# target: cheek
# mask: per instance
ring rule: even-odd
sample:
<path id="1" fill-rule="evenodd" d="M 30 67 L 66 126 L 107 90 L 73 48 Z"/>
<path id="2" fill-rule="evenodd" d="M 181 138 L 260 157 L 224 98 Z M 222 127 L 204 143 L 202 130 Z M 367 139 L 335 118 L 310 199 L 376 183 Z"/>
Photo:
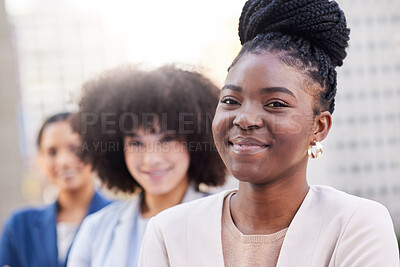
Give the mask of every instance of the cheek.
<path id="1" fill-rule="evenodd" d="M 47 176 L 53 176 L 55 172 L 55 167 L 54 160 L 48 157 L 43 157 L 40 161 L 40 168 L 43 173 Z"/>
<path id="2" fill-rule="evenodd" d="M 221 142 L 232 124 L 233 124 L 233 114 L 229 114 L 229 113 L 225 111 L 221 111 L 218 107 L 214 117 L 212 125 L 212 130 L 214 139 L 216 143 Z"/>
<path id="3" fill-rule="evenodd" d="M 286 149 L 281 153 L 289 154 L 293 154 L 293 152 L 298 151 L 302 155 L 306 153 L 308 147 L 310 132 L 309 134 L 311 128 L 308 124 L 308 120 L 304 116 L 296 115 L 278 118 L 280 119 L 276 118 L 272 131 L 278 142 Z"/>
<path id="4" fill-rule="evenodd" d="M 125 163 L 130 173 L 134 176 L 134 174 L 136 171 L 136 170 L 141 163 L 141 158 L 139 154 L 137 153 L 132 152 L 128 150 L 125 150 L 124 155 Z"/>
<path id="5" fill-rule="evenodd" d="M 83 164 L 81 161 L 81 166 L 82 172 L 81 172 L 85 178 L 86 177 L 91 178 L 92 176 L 92 166 L 89 164 Z"/>
<path id="6" fill-rule="evenodd" d="M 280 135 L 282 136 L 286 135 L 290 136 L 309 135 L 312 131 L 313 121 L 312 117 L 307 117 L 301 114 L 294 114 L 290 115 L 280 116 L 278 115 L 273 117 L 269 124 L 271 125 L 271 132 L 276 135 Z"/>
<path id="7" fill-rule="evenodd" d="M 180 145 L 176 145 L 172 150 L 171 148 L 169 155 L 166 155 L 165 159 L 173 160 L 176 165 L 181 169 L 187 169 L 189 165 L 190 161 L 190 156 L 188 151 L 185 145 L 181 144 L 178 144 Z"/>

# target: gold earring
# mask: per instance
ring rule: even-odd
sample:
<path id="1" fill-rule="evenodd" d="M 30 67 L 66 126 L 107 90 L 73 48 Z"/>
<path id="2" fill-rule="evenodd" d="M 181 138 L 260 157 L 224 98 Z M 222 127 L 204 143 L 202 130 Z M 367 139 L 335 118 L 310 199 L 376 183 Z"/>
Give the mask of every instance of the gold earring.
<path id="1" fill-rule="evenodd" d="M 310 145 L 308 149 L 308 153 L 309 157 L 313 159 L 317 159 L 321 157 L 323 153 L 323 148 L 322 144 L 318 141 L 314 141 L 314 145 Z M 314 154 L 313 149 L 315 146 L 315 152 Z"/>

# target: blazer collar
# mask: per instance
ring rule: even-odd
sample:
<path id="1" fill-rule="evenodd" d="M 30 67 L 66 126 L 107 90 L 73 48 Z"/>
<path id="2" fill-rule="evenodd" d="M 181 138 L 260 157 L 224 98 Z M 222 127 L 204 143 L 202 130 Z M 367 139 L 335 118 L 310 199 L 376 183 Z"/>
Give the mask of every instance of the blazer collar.
<path id="1" fill-rule="evenodd" d="M 105 198 L 97 191 L 96 190 L 92 199 L 88 210 L 87 215 L 91 214 L 99 210 L 110 203 L 111 203 L 110 201 Z"/>
<path id="2" fill-rule="evenodd" d="M 282 245 L 277 265 L 277 267 L 292 266 L 312 266 L 313 255 L 317 244 L 319 235 L 321 232 L 325 218 L 323 211 L 328 210 L 330 203 L 330 199 L 322 197 L 318 194 L 318 188 L 311 185 L 309 191 L 291 223 L 289 227 Z"/>
<path id="3" fill-rule="evenodd" d="M 44 208 L 38 217 L 36 221 L 36 226 L 35 228 L 37 239 L 41 241 L 38 245 L 41 254 L 37 256 L 42 258 L 43 266 L 58 266 L 57 230 L 57 217 L 58 203 L 57 201 Z M 88 214 L 95 212 L 111 202 L 104 198 L 96 191 L 94 194 L 88 209 Z"/>
<path id="4" fill-rule="evenodd" d="M 34 229 L 37 240 L 41 240 L 39 244 L 37 244 L 38 253 L 37 257 L 41 263 L 41 266 L 58 266 L 57 236 L 56 228 L 57 208 L 57 202 L 55 202 L 50 205 L 44 208 L 37 218 L 36 222 L 36 226 Z"/>
<path id="5" fill-rule="evenodd" d="M 195 208 L 191 209 L 185 225 L 191 225 L 196 226 L 195 231 L 192 231 L 193 227 L 188 227 L 186 233 L 187 237 L 186 250 L 190 246 L 190 251 L 196 251 L 191 256 L 186 258 L 188 266 L 225 266 L 223 256 L 221 230 L 222 230 L 221 226 L 223 203 L 225 197 L 231 192 L 237 190 L 227 190 L 206 198 L 200 205 L 196 205 Z M 204 240 L 204 242 L 199 242 L 199 240 Z M 204 246 L 204 244 L 209 244 L 211 245 Z"/>
<path id="6" fill-rule="evenodd" d="M 126 266 L 130 253 L 130 247 L 132 231 L 134 229 L 136 220 L 135 218 L 140 214 L 140 203 L 143 195 L 140 195 L 133 200 L 125 202 L 123 207 L 119 218 L 115 226 L 112 242 L 109 253 L 113 256 L 107 258 L 106 260 L 110 260 L 113 262 L 103 262 L 104 266 Z"/>
<path id="7" fill-rule="evenodd" d="M 318 240 L 318 236 L 322 227 L 324 220 L 324 216 L 319 216 L 315 213 L 328 209 L 329 202 L 317 196 L 316 191 L 317 189 L 311 186 L 307 194 L 289 227 L 284 240 L 278 260 L 277 267 L 295 266 L 311 266 L 314 249 Z M 197 226 L 195 231 L 187 231 L 188 240 L 188 244 L 191 244 L 191 251 L 201 251 L 201 253 L 194 253 L 188 260 L 189 266 L 224 266 L 221 231 L 223 203 L 225 197 L 231 192 L 237 190 L 228 190 L 208 198 L 208 205 L 197 205 L 196 209 L 192 209 L 188 218 L 187 224 Z M 199 240 L 205 240 L 211 246 L 204 246 L 204 242 L 199 242 Z M 207 213 L 207 219 L 203 216 Z M 204 225 L 209 225 L 209 227 L 204 227 Z M 204 218 L 206 220 L 199 219 Z"/>
<path id="8" fill-rule="evenodd" d="M 58 201 L 55 201 L 55 202 L 43 208 L 43 212 L 41 216 L 37 218 L 38 223 L 43 225 L 56 224 L 57 213 L 58 207 Z M 106 205 L 110 203 L 110 201 L 101 196 L 99 192 L 95 191 L 95 192 L 90 203 L 87 214 L 88 215 L 97 211 L 104 207 Z"/>
<path id="9" fill-rule="evenodd" d="M 131 201 L 128 201 L 116 225 L 114 232 L 114 236 L 112 248 L 112 252 L 115 256 L 108 258 L 113 259 L 112 266 L 126 266 L 128 260 L 132 231 L 134 229 L 136 220 L 136 216 L 140 216 L 140 203 L 143 198 L 143 194 L 141 194 Z M 196 191 L 192 185 L 189 185 L 187 190 L 183 198 L 182 203 L 188 202 L 202 197 L 206 195 L 206 194 L 202 192 Z M 108 266 L 105 263 L 104 266 Z"/>

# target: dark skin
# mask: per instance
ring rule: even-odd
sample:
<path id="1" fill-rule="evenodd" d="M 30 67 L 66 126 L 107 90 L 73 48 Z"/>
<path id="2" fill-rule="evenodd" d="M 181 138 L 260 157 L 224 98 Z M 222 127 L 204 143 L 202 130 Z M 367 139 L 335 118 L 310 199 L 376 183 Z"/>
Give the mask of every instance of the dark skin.
<path id="1" fill-rule="evenodd" d="M 315 105 L 314 98 L 305 92 L 316 90 L 324 90 L 317 84 L 312 84 L 305 82 L 307 78 L 300 70 L 286 65 L 281 59 L 282 53 L 263 52 L 262 54 L 245 54 L 240 59 L 230 70 L 221 93 L 213 124 L 213 133 L 217 148 L 228 169 L 235 178 L 239 180 L 239 190 L 231 199 L 231 215 L 236 226 L 244 234 L 271 234 L 288 227 L 308 192 L 309 187 L 306 178 L 306 174 L 308 158 L 307 149 L 317 141 L 323 141 L 330 129 L 332 122 L 331 114 L 327 111 L 314 115 L 313 109 Z"/>

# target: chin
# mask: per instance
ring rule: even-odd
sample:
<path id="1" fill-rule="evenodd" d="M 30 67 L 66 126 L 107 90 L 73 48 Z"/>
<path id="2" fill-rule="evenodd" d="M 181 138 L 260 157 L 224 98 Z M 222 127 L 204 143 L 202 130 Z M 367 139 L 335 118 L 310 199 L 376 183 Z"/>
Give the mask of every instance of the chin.
<path id="1" fill-rule="evenodd" d="M 241 170 L 231 170 L 230 172 L 234 178 L 240 181 L 245 182 L 250 182 L 254 180 L 254 175 L 252 175 L 252 173 Z"/>
<path id="2" fill-rule="evenodd" d="M 148 190 L 144 190 L 151 195 L 156 196 L 161 196 L 166 194 L 170 192 L 171 190 L 166 189 L 162 188 L 155 188 Z"/>

